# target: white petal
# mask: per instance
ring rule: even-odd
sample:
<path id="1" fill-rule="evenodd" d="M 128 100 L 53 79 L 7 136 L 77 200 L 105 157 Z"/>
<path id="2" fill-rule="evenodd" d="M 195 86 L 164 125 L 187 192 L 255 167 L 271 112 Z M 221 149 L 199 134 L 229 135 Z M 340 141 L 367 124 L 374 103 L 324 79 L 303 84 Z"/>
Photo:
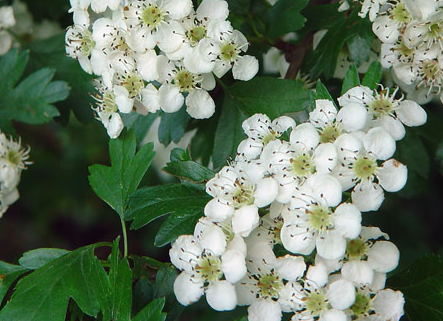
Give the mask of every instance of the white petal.
<path id="1" fill-rule="evenodd" d="M 129 97 L 129 93 L 125 87 L 118 85 L 114 87 L 115 99 L 115 101 L 117 105 L 120 112 L 125 113 L 130 113 L 132 110 L 134 102 L 134 99 L 130 99 Z"/>
<path id="2" fill-rule="evenodd" d="M 268 205 L 274 201 L 278 194 L 278 185 L 277 181 L 273 178 L 272 177 L 268 177 L 259 181 L 256 187 L 255 194 L 254 192 L 255 203 L 259 208 L 264 207 Z"/>
<path id="3" fill-rule="evenodd" d="M 407 167 L 394 159 L 386 160 L 378 170 L 378 176 L 379 182 L 383 189 L 389 192 L 396 192 L 402 189 L 406 183 L 407 179 Z"/>
<path id="4" fill-rule="evenodd" d="M 284 248 L 290 252 L 298 254 L 308 255 L 314 250 L 315 246 L 315 239 L 313 239 L 311 234 L 306 233 L 306 229 L 299 228 L 292 224 L 285 224 L 282 229 L 280 235 Z"/>
<path id="5" fill-rule="evenodd" d="M 378 159 L 385 160 L 392 156 L 396 149 L 396 145 L 395 141 L 391 135 L 384 129 L 380 127 L 376 127 L 369 130 L 363 139 L 363 144 L 368 153 L 375 155 Z"/>
<path id="6" fill-rule="evenodd" d="M 259 65 L 258 61 L 255 57 L 247 55 L 241 56 L 243 57 L 238 58 L 234 65 L 232 69 L 233 78 L 238 80 L 247 81 L 252 79 L 257 73 L 259 69 Z"/>
<path id="7" fill-rule="evenodd" d="M 252 138 L 247 138 L 240 143 L 237 149 L 237 153 L 238 153 L 243 156 L 247 159 L 249 160 L 257 158 L 261 153 L 263 147 L 262 143 L 256 140 L 250 139 Z"/>
<path id="8" fill-rule="evenodd" d="M 258 226 L 259 222 L 258 208 L 254 204 L 249 206 L 244 206 L 236 210 L 235 210 L 234 214 L 232 218 L 232 227 L 235 234 L 238 234 L 246 238 L 254 228 Z"/>
<path id="9" fill-rule="evenodd" d="M 184 98 L 177 87 L 173 85 L 164 83 L 158 90 L 159 98 L 159 104 L 162 110 L 168 113 L 173 113 L 178 111 L 182 107 L 184 102 Z"/>
<path id="10" fill-rule="evenodd" d="M 166 53 L 173 52 L 177 50 L 180 47 L 184 40 L 184 36 L 185 32 L 183 28 L 178 21 L 171 21 L 166 24 L 162 24 L 158 30 L 156 34 L 157 44 L 160 49 Z"/>
<path id="11" fill-rule="evenodd" d="M 325 143 L 318 145 L 314 152 L 314 161 L 317 173 L 327 173 L 331 172 L 334 168 L 337 162 L 337 153 L 335 145 L 331 143 Z"/>
<path id="12" fill-rule="evenodd" d="M 384 193 L 382 188 L 378 184 L 366 183 L 367 182 L 356 185 L 351 195 L 353 204 L 358 208 L 361 212 L 374 211 L 378 210 L 384 200 Z"/>
<path id="13" fill-rule="evenodd" d="M 187 111 L 190 116 L 196 119 L 203 119 L 211 117 L 215 111 L 215 104 L 212 98 L 207 91 L 200 89 L 196 89 L 189 94 L 186 98 Z"/>
<path id="14" fill-rule="evenodd" d="M 226 237 L 222 229 L 215 225 L 207 225 L 203 223 L 198 222 L 195 228 L 194 237 L 199 240 L 202 248 L 211 251 L 214 256 L 219 256 L 225 251 L 226 247 Z"/>
<path id="15" fill-rule="evenodd" d="M 281 203 L 288 203 L 291 199 L 294 191 L 297 185 L 297 183 L 295 180 L 294 182 L 283 184 L 279 184 L 278 189 L 278 195 L 275 200 Z"/>
<path id="16" fill-rule="evenodd" d="M 355 301 L 355 288 L 353 284 L 347 280 L 341 279 L 330 284 L 327 293 L 328 300 L 332 307 L 336 309 L 343 310 L 348 308 L 352 306 Z"/>
<path id="17" fill-rule="evenodd" d="M 186 272 L 183 272 L 175 279 L 173 289 L 174 287 L 174 293 L 176 297 L 178 302 L 183 305 L 186 306 L 195 302 L 199 300 L 199 298 L 203 295 L 204 291 L 204 286 L 203 281 L 198 281 Z"/>
<path id="18" fill-rule="evenodd" d="M 319 99 L 315 101 L 315 109 L 309 113 L 309 118 L 310 122 L 314 125 L 323 125 L 327 123 L 331 122 L 335 120 L 337 114 L 337 110 L 332 101 L 328 99 Z"/>
<path id="19" fill-rule="evenodd" d="M 327 284 L 328 280 L 328 272 L 326 266 L 322 264 L 317 264 L 315 265 L 311 265 L 307 271 L 305 279 L 310 281 L 308 282 L 313 283 L 315 284 L 317 288 L 321 288 Z"/>
<path id="20" fill-rule="evenodd" d="M 235 235 L 232 240 L 228 243 L 227 247 L 227 251 L 230 250 L 235 250 L 239 251 L 244 255 L 242 256 L 246 256 L 247 252 L 247 249 L 246 244 L 243 238 L 244 237 L 238 236 L 240 235 Z"/>
<path id="21" fill-rule="evenodd" d="M 193 6 L 192 1 L 190 0 L 162 0 L 163 8 L 166 12 L 167 11 L 170 18 L 174 20 L 178 20 L 183 18 L 191 13 Z"/>
<path id="22" fill-rule="evenodd" d="M 332 218 L 334 225 L 334 229 L 344 237 L 352 239 L 356 238 L 360 234 L 361 228 L 361 213 L 355 205 L 348 203 L 342 203 L 335 211 Z"/>
<path id="23" fill-rule="evenodd" d="M 237 304 L 237 298 L 234 285 L 224 280 L 211 283 L 208 287 L 206 291 L 206 299 L 209 305 L 215 310 L 220 311 L 224 311 L 231 310 L 235 308 Z"/>
<path id="24" fill-rule="evenodd" d="M 394 43 L 397 41 L 400 34 L 399 30 L 397 28 L 397 23 L 395 19 L 393 19 L 388 15 L 382 15 L 384 16 L 379 16 L 373 21 L 372 29 L 376 36 L 384 43 Z"/>
<path id="25" fill-rule="evenodd" d="M 262 299 L 260 300 L 255 300 L 252 304 L 248 309 L 248 321 L 280 321 L 282 316 L 280 305 L 276 302 L 269 300 Z"/>
<path id="26" fill-rule="evenodd" d="M 403 139 L 406 133 L 405 129 L 401 121 L 397 118 L 395 118 L 389 115 L 385 115 L 378 118 L 379 119 L 373 121 L 373 127 L 374 127 L 378 126 L 383 128 L 397 141 Z"/>
<path id="27" fill-rule="evenodd" d="M 368 263 L 374 270 L 378 272 L 385 273 L 389 272 L 393 270 L 397 267 L 399 259 L 399 251 L 397 247 L 391 242 L 387 241 L 377 241 L 367 252 L 368 259 Z"/>
<path id="28" fill-rule="evenodd" d="M 337 206 L 341 202 L 342 194 L 342 187 L 338 180 L 331 175 L 327 174 L 314 174 L 307 179 L 304 185 L 304 188 L 309 189 L 312 194 L 318 198 L 326 200 L 328 206 L 333 207 Z"/>
<path id="29" fill-rule="evenodd" d="M 321 256 L 326 259 L 332 260 L 341 258 L 344 254 L 346 250 L 346 242 L 345 238 L 337 233 L 331 232 L 317 238 L 316 243 L 317 253 Z"/>
<path id="30" fill-rule="evenodd" d="M 343 311 L 336 309 L 330 309 L 321 314 L 319 321 L 347 321 L 348 319 L 346 315 Z"/>
<path id="31" fill-rule="evenodd" d="M 337 121 L 341 124 L 343 130 L 349 132 L 354 132 L 363 129 L 366 123 L 367 119 L 367 110 L 362 104 L 356 103 L 349 103 L 341 108 L 338 113 L 337 117 Z"/>
<path id="32" fill-rule="evenodd" d="M 338 98 L 338 103 L 339 101 L 340 106 L 344 106 L 350 103 L 357 103 L 365 105 L 369 104 L 371 101 L 373 96 L 373 92 L 369 87 L 363 86 L 357 86 L 348 90 L 345 94 Z"/>
<path id="33" fill-rule="evenodd" d="M 152 83 L 150 83 L 141 91 L 142 97 L 142 102 L 149 112 L 154 113 L 158 110 L 160 109 L 158 90 L 157 89 Z"/>
<path id="34" fill-rule="evenodd" d="M 157 56 L 154 50 L 150 50 L 143 54 L 137 56 L 137 69 L 142 77 L 145 81 L 152 81 L 157 80 L 158 76 L 157 67 Z"/>
<path id="35" fill-rule="evenodd" d="M 284 279 L 290 281 L 295 281 L 303 276 L 306 268 L 306 265 L 303 257 L 299 256 L 285 255 L 287 256 L 277 258 L 276 269 L 279 275 Z"/>
<path id="36" fill-rule="evenodd" d="M 169 252 L 171 263 L 175 265 L 178 269 L 187 271 L 191 272 L 195 264 L 194 262 L 196 257 L 202 254 L 202 249 L 198 243 L 197 243 L 192 235 L 180 235 L 173 243 L 171 248 Z"/>
<path id="37" fill-rule="evenodd" d="M 246 275 L 247 271 L 245 261 L 245 257 L 243 253 L 237 250 L 228 250 L 221 256 L 222 262 L 221 268 L 227 281 L 233 284 L 239 281 Z"/>
<path id="38" fill-rule="evenodd" d="M 207 90 L 205 91 L 210 91 L 214 89 L 216 85 L 216 82 L 214 77 L 212 73 L 207 73 L 202 75 L 203 79 L 201 83 L 202 89 Z"/>
<path id="39" fill-rule="evenodd" d="M 358 260 L 351 260 L 343 264 L 341 271 L 342 276 L 349 281 L 359 284 L 363 285 L 368 284 L 372 284 L 374 276 L 374 272 L 367 262 Z"/>
<path id="40" fill-rule="evenodd" d="M 424 124 L 427 120 L 427 115 L 424 109 L 419 105 L 415 102 L 411 100 L 405 100 L 400 103 L 400 108 L 396 110 L 396 114 L 401 121 L 407 126 L 419 126 Z"/>
<path id="41" fill-rule="evenodd" d="M 223 221 L 231 217 L 234 213 L 234 207 L 228 205 L 223 201 L 217 198 L 213 199 L 207 203 L 204 209 L 204 214 L 208 217 L 217 221 Z"/>
<path id="42" fill-rule="evenodd" d="M 228 16 L 229 12 L 228 7 L 228 2 L 221 0 L 204 0 L 199 6 L 196 11 L 197 19 L 202 20 L 206 17 L 211 20 L 226 20 Z"/>
<path id="43" fill-rule="evenodd" d="M 304 123 L 295 127 L 291 133 L 290 137 L 290 141 L 292 144 L 296 144 L 301 146 L 309 150 L 314 148 L 318 145 L 320 141 L 320 137 L 316 128 L 310 123 Z"/>
<path id="44" fill-rule="evenodd" d="M 223 61 L 217 61 L 213 71 L 214 74 L 219 78 L 223 77 L 231 68 L 231 64 L 227 62 Z"/>
<path id="45" fill-rule="evenodd" d="M 371 291 L 376 292 L 381 290 L 385 288 L 386 280 L 386 273 L 384 273 L 374 272 L 374 276 L 373 281 L 370 285 L 370 287 L 369 287 Z"/>
<path id="46" fill-rule="evenodd" d="M 372 301 L 371 305 L 377 314 L 381 316 L 383 320 L 387 320 L 398 321 L 404 313 L 403 308 L 405 302 L 403 295 L 400 291 L 394 291 L 390 289 L 386 289 L 379 292 Z"/>
<path id="47" fill-rule="evenodd" d="M 118 137 L 123 129 L 124 125 L 120 115 L 117 113 L 112 113 L 111 117 L 107 126 L 106 127 L 109 137 L 113 139 Z"/>

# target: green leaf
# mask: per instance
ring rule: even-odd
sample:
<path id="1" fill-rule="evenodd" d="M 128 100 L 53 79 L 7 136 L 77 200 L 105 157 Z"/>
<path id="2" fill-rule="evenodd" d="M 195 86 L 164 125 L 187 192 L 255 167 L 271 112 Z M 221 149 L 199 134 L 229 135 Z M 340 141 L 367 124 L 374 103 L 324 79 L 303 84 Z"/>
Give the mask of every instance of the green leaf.
<path id="1" fill-rule="evenodd" d="M 58 258 L 70 252 L 64 249 L 50 248 L 39 248 L 41 249 L 30 250 L 32 251 L 25 252 L 19 260 L 19 264 L 23 267 L 28 269 L 33 270 L 37 269 Z"/>
<path id="2" fill-rule="evenodd" d="M 334 74 L 336 68 L 338 56 L 344 45 L 346 38 L 347 31 L 346 28 L 346 24 L 347 20 L 344 18 L 340 18 L 335 21 L 323 37 L 314 51 L 307 57 L 304 69 L 305 71 L 310 73 L 312 79 L 319 78 L 319 76 L 323 75 L 327 78 L 331 78 Z"/>
<path id="3" fill-rule="evenodd" d="M 207 181 L 211 179 L 215 174 L 213 171 L 202 165 L 189 159 L 173 159 L 173 153 L 176 152 L 182 153 L 189 157 L 190 156 L 188 152 L 178 148 L 175 148 L 171 153 L 171 162 L 167 163 L 163 170 L 167 173 L 171 175 L 175 176 L 181 179 L 185 179 L 190 180 L 197 183 L 202 183 Z"/>
<path id="4" fill-rule="evenodd" d="M 89 182 L 96 194 L 109 205 L 121 216 L 123 216 L 128 195 L 136 190 L 148 168 L 155 154 L 152 143 L 146 144 L 136 153 L 136 141 L 134 132 L 130 131 L 123 134 L 117 139 L 110 140 L 109 145 L 109 150 L 111 161 L 111 167 L 96 164 L 89 167 Z"/>
<path id="5" fill-rule="evenodd" d="M 4 297 L 8 291 L 9 287 L 14 283 L 16 279 L 28 271 L 29 270 L 25 268 L 20 266 L 14 265 L 1 261 L 0 262 L 0 306 L 2 302 Z"/>
<path id="6" fill-rule="evenodd" d="M 258 113 L 262 113 L 268 115 L 272 120 L 287 113 L 300 111 L 306 108 L 309 104 L 310 90 L 307 89 L 302 81 L 298 81 L 287 79 L 280 79 L 269 77 L 257 77 L 252 80 L 247 82 L 238 82 L 230 87 L 230 92 L 234 97 L 236 103 L 248 117 Z"/>
<path id="7" fill-rule="evenodd" d="M 280 0 L 272 6 L 268 13 L 270 29 L 268 33 L 270 37 L 280 37 L 290 32 L 296 31 L 302 28 L 307 20 L 299 12 L 308 4 L 308 0 Z"/>
<path id="8" fill-rule="evenodd" d="M 350 89 L 359 85 L 360 85 L 360 80 L 358 72 L 355 66 L 356 65 L 351 65 L 344 78 L 341 91 L 341 96 L 345 93 Z"/>
<path id="9" fill-rule="evenodd" d="M 315 99 L 324 99 L 331 100 L 335 104 L 334 100 L 326 87 L 319 79 L 316 84 Z"/>
<path id="10" fill-rule="evenodd" d="M 374 90 L 381 81 L 382 77 L 382 67 L 379 61 L 375 61 L 370 64 L 370 65 L 366 73 L 363 78 L 362 83 L 363 86 L 366 86 Z"/>
<path id="11" fill-rule="evenodd" d="M 400 290 L 404 295 L 406 303 L 405 306 L 405 313 L 411 321 L 438 321 L 443 320 L 443 261 L 441 257 L 432 254 L 428 254 L 412 263 L 412 265 L 402 272 L 395 275 L 388 279 L 387 286 L 395 290 Z"/>
<path id="12" fill-rule="evenodd" d="M 158 132 L 158 138 L 161 143 L 165 146 L 169 145 L 171 141 L 178 143 L 183 136 L 190 118 L 186 111 L 186 108 L 181 108 L 180 110 L 174 113 L 162 113 L 161 120 Z"/>
<path id="13" fill-rule="evenodd" d="M 148 132 L 154 122 L 157 118 L 159 114 L 153 113 L 149 113 L 146 115 L 142 115 L 136 112 L 132 112 L 128 114 L 121 114 L 121 117 L 127 130 L 133 130 L 135 135 L 137 144 L 139 144 L 145 139 Z M 154 134 L 157 135 L 157 133 Z"/>
<path id="14" fill-rule="evenodd" d="M 355 20 L 351 18 L 350 25 L 347 35 L 347 39 L 346 43 L 349 50 L 349 54 L 351 59 L 356 65 L 358 67 L 364 62 L 369 60 L 371 50 L 372 42 L 374 38 L 374 34 L 372 30 L 372 24 L 368 19 L 364 19 L 356 18 Z"/>
<path id="15" fill-rule="evenodd" d="M 161 186 L 145 187 L 140 189 L 130 195 L 128 209 L 125 215 L 125 219 L 129 220 L 133 219 L 131 229 L 138 229 L 146 225 L 156 219 L 167 214 L 174 214 L 170 217 L 177 217 L 177 223 L 180 224 L 180 220 L 186 221 L 186 218 L 202 217 L 204 207 L 210 198 L 207 194 L 199 189 L 181 184 L 166 184 Z"/>
<path id="16" fill-rule="evenodd" d="M 416 172 L 419 176 L 425 179 L 429 177 L 430 168 L 431 164 L 430 158 L 428 152 L 424 146 L 423 139 L 417 134 L 415 130 L 411 128 L 407 132 L 405 138 L 398 143 L 397 146 L 398 159 L 399 159 L 408 167 L 408 171 L 412 171 Z"/>
<path id="17" fill-rule="evenodd" d="M 166 314 L 162 312 L 165 302 L 165 298 L 160 298 L 162 299 L 157 299 L 153 301 L 138 313 L 136 317 L 131 320 L 133 321 L 164 321 L 166 318 Z"/>
<path id="18" fill-rule="evenodd" d="M 64 33 L 43 40 L 39 40 L 31 43 L 27 46 L 30 50 L 30 61 L 28 67 L 32 72 L 44 67 L 50 67 L 56 70 L 54 79 L 65 81 L 72 87 L 70 94 L 66 100 L 59 104 L 62 116 L 68 122 L 70 110 L 72 110 L 76 118 L 80 121 L 85 123 L 93 120 L 93 112 L 90 106 L 95 103 L 91 95 L 95 90 L 93 84 L 93 79 L 92 75 L 86 73 L 80 66 L 77 60 L 66 56 L 65 47 L 65 36 Z"/>
<path id="19" fill-rule="evenodd" d="M 242 128 L 242 124 L 246 117 L 237 104 L 239 104 L 228 95 L 225 95 L 223 103 L 222 110 L 215 134 L 213 153 L 213 164 L 215 169 L 218 169 L 225 165 L 228 158 L 231 157 L 235 157 L 238 145 L 246 136 Z"/>
<path id="20" fill-rule="evenodd" d="M 94 255 L 94 250 L 98 245 L 91 245 L 76 250 L 50 262 L 19 281 L 11 299 L 0 312 L 0 321 L 61 321 L 65 320 L 69 299 L 73 299 L 85 314 L 96 317 L 100 309 L 98 298 L 104 295 L 100 283 L 106 277 L 106 273 Z"/>
<path id="21" fill-rule="evenodd" d="M 0 60 L 0 78 L 3 82 L 0 86 L 0 107 L 2 119 L 1 123 L 7 130 L 11 130 L 10 121 L 14 120 L 32 124 L 41 124 L 51 121 L 53 117 L 58 116 L 59 112 L 53 103 L 66 99 L 69 94 L 70 89 L 67 83 L 59 81 L 55 82 L 51 82 L 55 73 L 55 69 L 47 68 L 40 69 L 27 77 L 21 82 L 17 84 L 23 72 L 28 60 L 28 52 L 26 51 L 19 53 L 17 49 L 13 49 Z"/>

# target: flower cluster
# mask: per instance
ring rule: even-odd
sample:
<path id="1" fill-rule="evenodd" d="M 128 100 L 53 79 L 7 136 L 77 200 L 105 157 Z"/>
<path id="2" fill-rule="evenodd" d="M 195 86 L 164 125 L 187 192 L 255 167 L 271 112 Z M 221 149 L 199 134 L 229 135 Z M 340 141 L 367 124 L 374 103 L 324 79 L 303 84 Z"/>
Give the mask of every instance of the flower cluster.
<path id="1" fill-rule="evenodd" d="M 240 80 L 250 80 L 258 72 L 258 62 L 256 58 L 243 54 L 248 48 L 248 43 L 244 35 L 233 28 L 227 18 L 229 13 L 227 1 L 221 0 L 204 0 L 195 11 L 191 0 L 106 0 L 70 0 L 75 24 L 66 31 L 66 50 L 68 55 L 78 60 L 84 71 L 101 76 L 96 85 L 98 92 L 96 96 L 97 104 L 95 109 L 99 118 L 107 129 L 109 136 L 113 139 L 120 134 L 123 124 L 119 113 L 128 113 L 134 110 L 140 114 L 153 113 L 160 109 L 168 113 L 177 112 L 185 103 L 187 111 L 192 118 L 201 119 L 211 117 L 215 110 L 215 104 L 208 92 L 215 87 L 215 76 L 221 77 L 231 70 L 234 78 Z"/>
<path id="2" fill-rule="evenodd" d="M 10 6 L 4 6 L 0 8 L 0 55 L 3 55 L 8 52 L 11 47 L 13 42 L 13 38 L 10 33 L 6 30 L 14 26 L 16 23 L 14 16 L 13 8 Z"/>
<path id="3" fill-rule="evenodd" d="M 204 208 L 204 216 L 197 224 L 193 235 L 182 235 L 174 242 L 170 251 L 171 262 L 181 271 L 174 284 L 174 291 L 179 302 L 187 306 L 205 295 L 208 303 L 214 310 L 232 310 L 237 305 L 247 305 L 249 321 L 280 321 L 283 313 L 293 313 L 292 320 L 363 320 L 398 321 L 403 314 L 404 299 L 400 292 L 385 288 L 386 274 L 396 268 L 399 258 L 399 250 L 378 227 L 361 226 L 362 212 L 378 210 L 384 198 L 384 191 L 393 192 L 400 190 L 406 183 L 407 167 L 391 157 L 396 150 L 396 141 L 404 136 L 404 125 L 417 126 L 426 122 L 426 112 L 415 102 L 395 98 L 396 93 L 382 87 L 379 91 L 362 86 L 352 88 L 339 98 L 339 110 L 331 100 L 318 99 L 306 122 L 298 124 L 290 117 L 282 116 L 272 121 L 265 115 L 257 114 L 244 121 L 243 126 L 247 138 L 239 144 L 236 159 L 219 171 L 206 185 L 206 192 L 213 197 Z"/>
<path id="4" fill-rule="evenodd" d="M 417 0 L 413 1 L 401 0 L 389 1 L 383 0 L 364 0 L 360 14 L 361 18 L 369 14 L 369 19 L 373 22 L 372 29 L 381 42 L 381 62 L 383 67 L 392 69 L 394 80 L 400 84 L 410 97 L 420 103 L 425 103 L 438 95 L 442 100 L 443 72 L 442 64 L 443 58 L 442 54 L 443 24 L 442 16 L 443 10 L 441 1 L 435 0 Z"/>
<path id="5" fill-rule="evenodd" d="M 20 180 L 21 172 L 25 167 L 31 163 L 26 160 L 29 158 L 29 148 L 26 149 L 21 146 L 20 140 L 17 142 L 11 139 L 8 139 L 4 134 L 0 132 L 0 218 L 5 213 L 9 206 L 19 198 L 19 193 L 17 189 Z"/>

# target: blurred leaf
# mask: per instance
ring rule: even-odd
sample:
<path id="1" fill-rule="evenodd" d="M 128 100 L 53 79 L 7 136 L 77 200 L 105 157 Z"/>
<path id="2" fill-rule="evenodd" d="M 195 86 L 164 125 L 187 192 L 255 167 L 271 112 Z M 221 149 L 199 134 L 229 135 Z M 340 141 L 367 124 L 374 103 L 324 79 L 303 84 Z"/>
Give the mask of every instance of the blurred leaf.
<path id="1" fill-rule="evenodd" d="M 350 89 L 359 85 L 360 85 L 360 80 L 358 72 L 355 66 L 356 65 L 351 65 L 344 78 L 341 91 L 341 96 L 345 93 Z"/>
<path id="2" fill-rule="evenodd" d="M 91 186 L 96 194 L 109 205 L 122 217 L 126 206 L 127 196 L 136 190 L 148 168 L 155 154 L 152 142 L 141 147 L 136 154 L 136 140 L 133 131 L 123 133 L 118 139 L 111 139 L 109 143 L 109 152 L 111 160 L 111 167 L 96 164 L 89 167 L 90 174 L 88 178 Z"/>
<path id="3" fill-rule="evenodd" d="M 221 115 L 217 127 L 215 134 L 213 154 L 213 164 L 215 169 L 220 168 L 226 164 L 228 157 L 235 157 L 238 145 L 246 136 L 242 128 L 242 124 L 246 117 L 239 107 L 237 102 L 231 98 L 227 93 L 224 98 Z"/>
<path id="4" fill-rule="evenodd" d="M 331 100 L 335 104 L 334 100 L 326 87 L 319 79 L 316 84 L 315 98 L 318 99 L 326 99 Z"/>
<path id="5" fill-rule="evenodd" d="M 122 119 L 127 130 L 133 130 L 136 138 L 137 145 L 139 145 L 145 138 L 151 126 L 157 118 L 158 114 L 153 113 L 149 113 L 146 115 L 142 115 L 136 112 L 132 112 L 128 114 L 121 114 Z"/>
<path id="6" fill-rule="evenodd" d="M 333 23 L 321 40 L 314 51 L 307 57 L 306 62 L 305 70 L 310 73 L 312 79 L 318 78 L 319 76 L 323 75 L 327 78 L 331 78 L 334 74 L 339 54 L 345 42 L 347 33 L 346 24 L 346 18 L 340 18 Z"/>
<path id="7" fill-rule="evenodd" d="M 98 298 L 104 296 L 100 282 L 106 277 L 106 273 L 94 255 L 94 250 L 98 245 L 90 245 L 71 252 L 45 265 L 19 281 L 11 299 L 0 312 L 0 321 L 64 321 L 70 297 L 74 300 L 85 314 L 96 317 L 100 309 Z"/>
<path id="8" fill-rule="evenodd" d="M 249 11 L 251 0 L 227 0 L 229 8 L 230 14 L 230 15 L 233 13 L 237 15 L 246 15 L 250 12 Z"/>
<path id="9" fill-rule="evenodd" d="M 247 82 L 238 82 L 230 87 L 230 92 L 233 96 L 235 101 L 235 105 L 238 105 L 247 116 L 251 116 L 257 113 L 262 113 L 268 115 L 272 120 L 287 113 L 300 111 L 306 108 L 309 104 L 310 91 L 305 86 L 304 82 L 285 79 L 279 79 L 271 77 L 257 77 L 252 80 Z"/>
<path id="10" fill-rule="evenodd" d="M 164 266 L 157 271 L 155 282 L 155 290 L 154 294 L 156 298 L 164 297 L 170 300 L 174 300 L 175 298 L 173 288 L 173 284 L 178 274 L 177 270 L 171 266 Z"/>
<path id="11" fill-rule="evenodd" d="M 84 123 L 91 121 L 93 118 L 93 112 L 90 106 L 95 103 L 91 95 L 95 90 L 92 82 L 93 77 L 85 72 L 80 66 L 77 60 L 66 56 L 65 47 L 65 33 L 43 40 L 36 41 L 29 44 L 28 47 L 30 50 L 30 62 L 28 68 L 32 71 L 37 70 L 43 67 L 50 67 L 56 69 L 55 79 L 66 81 L 72 89 L 69 96 L 63 103 L 60 103 L 62 115 L 67 123 L 69 116 L 69 111 L 72 110 L 78 120 Z"/>
<path id="12" fill-rule="evenodd" d="M 383 70 L 382 72 L 382 67 L 379 61 L 375 61 L 370 64 L 370 65 L 368 69 L 363 78 L 362 83 L 363 86 L 366 86 L 372 89 L 376 89 L 378 84 L 381 82 L 382 76 Z"/>
<path id="13" fill-rule="evenodd" d="M 338 11 L 339 3 L 331 3 L 333 4 L 317 5 L 309 5 L 304 8 L 300 13 L 307 19 L 306 24 L 304 29 L 315 30 L 325 29 L 329 29 L 334 23 L 338 19 L 343 18 L 343 13 Z"/>
<path id="14" fill-rule="evenodd" d="M 56 70 L 49 68 L 43 68 L 33 73 L 17 84 L 23 72 L 28 60 L 28 52 L 26 51 L 19 53 L 17 49 L 13 49 L 0 60 L 0 92 L 0 107 L 2 119 L 2 125 L 7 127 L 3 131 L 12 129 L 9 124 L 12 119 L 23 122 L 33 124 L 41 124 L 51 121 L 53 117 L 58 116 L 59 112 L 53 103 L 63 100 L 68 96 L 70 88 L 66 82 L 59 81 L 51 82 Z"/>
<path id="15" fill-rule="evenodd" d="M 158 131 L 158 138 L 161 143 L 165 146 L 169 145 L 171 141 L 178 143 L 183 136 L 186 128 L 189 121 L 190 117 L 186 111 L 186 108 L 182 107 L 180 110 L 174 113 L 163 113 L 161 116 L 161 120 L 160 125 Z"/>
<path id="16" fill-rule="evenodd" d="M 167 173 L 177 177 L 181 179 L 187 179 L 197 183 L 205 182 L 211 179 L 215 174 L 213 171 L 196 162 L 190 160 L 189 152 L 178 148 L 175 148 L 171 153 L 171 161 L 162 169 Z M 180 153 L 187 158 L 181 159 L 173 158 L 173 153 Z"/>
<path id="17" fill-rule="evenodd" d="M 440 174 L 441 172 L 443 175 L 443 141 L 441 141 L 438 145 L 436 152 L 436 158 L 439 163 L 440 167 L 439 165 Z"/>
<path id="18" fill-rule="evenodd" d="M 278 0 L 272 7 L 269 11 L 268 14 L 269 19 L 268 19 L 270 27 L 268 33 L 270 37 L 280 37 L 290 32 L 296 31 L 302 28 L 307 20 L 299 12 L 308 4 L 308 0 Z"/>
<path id="19" fill-rule="evenodd" d="M 50 248 L 39 248 L 41 249 L 30 250 L 32 251 L 25 252 L 19 260 L 19 263 L 21 266 L 31 270 L 35 270 L 60 257 L 70 252 L 64 249 Z"/>
<path id="20" fill-rule="evenodd" d="M 165 303 L 165 299 L 163 298 L 161 299 L 157 299 L 153 301 L 143 309 L 140 312 L 136 317 L 131 320 L 133 321 L 164 321 L 166 318 L 166 314 L 162 312 Z"/>
<path id="21" fill-rule="evenodd" d="M 424 146 L 423 141 L 421 137 L 417 135 L 416 131 L 408 128 L 407 134 L 404 139 L 397 143 L 398 155 L 398 159 L 408 167 L 408 171 L 413 171 L 423 178 L 427 179 L 429 177 L 430 167 L 430 158 L 428 152 Z"/>
<path id="22" fill-rule="evenodd" d="M 429 254 L 413 262 L 411 266 L 402 272 L 395 275 L 388 279 L 387 286 L 395 290 L 400 290 L 404 295 L 406 303 L 405 306 L 405 313 L 411 321 L 439 321 L 443 319 L 443 260 L 438 255 Z"/>
<path id="23" fill-rule="evenodd" d="M 347 38 L 346 42 L 349 50 L 349 54 L 351 59 L 356 65 L 358 68 L 363 62 L 367 62 L 369 59 L 371 50 L 372 42 L 374 38 L 374 34 L 372 30 L 372 22 L 368 19 L 364 19 L 356 18 L 355 20 L 351 18 L 350 24 L 346 38 Z"/>
<path id="24" fill-rule="evenodd" d="M 14 265 L 1 261 L 0 262 L 0 306 L 2 302 L 4 297 L 8 291 L 9 287 L 14 283 L 16 279 L 25 273 L 30 270 L 20 266 Z"/>
<path id="25" fill-rule="evenodd" d="M 161 186 L 145 187 L 140 189 L 130 195 L 128 209 L 125 213 L 125 219 L 129 220 L 133 219 L 131 229 L 138 229 L 146 225 L 152 221 L 164 215 L 172 213 L 171 217 L 177 217 L 177 224 L 185 221 L 189 218 L 201 217 L 203 214 L 203 209 L 210 198 L 205 192 L 195 188 L 181 184 L 166 184 Z"/>

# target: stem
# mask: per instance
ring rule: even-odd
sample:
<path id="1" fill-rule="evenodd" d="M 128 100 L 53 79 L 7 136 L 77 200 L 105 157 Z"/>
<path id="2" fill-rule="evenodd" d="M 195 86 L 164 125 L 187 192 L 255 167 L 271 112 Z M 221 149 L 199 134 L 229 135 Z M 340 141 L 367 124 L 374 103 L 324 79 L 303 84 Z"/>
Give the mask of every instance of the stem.
<path id="1" fill-rule="evenodd" d="M 126 258 L 128 254 L 128 249 L 127 234 L 125 221 L 121 217 L 121 222 L 123 234 L 124 248 L 124 258 Z"/>

